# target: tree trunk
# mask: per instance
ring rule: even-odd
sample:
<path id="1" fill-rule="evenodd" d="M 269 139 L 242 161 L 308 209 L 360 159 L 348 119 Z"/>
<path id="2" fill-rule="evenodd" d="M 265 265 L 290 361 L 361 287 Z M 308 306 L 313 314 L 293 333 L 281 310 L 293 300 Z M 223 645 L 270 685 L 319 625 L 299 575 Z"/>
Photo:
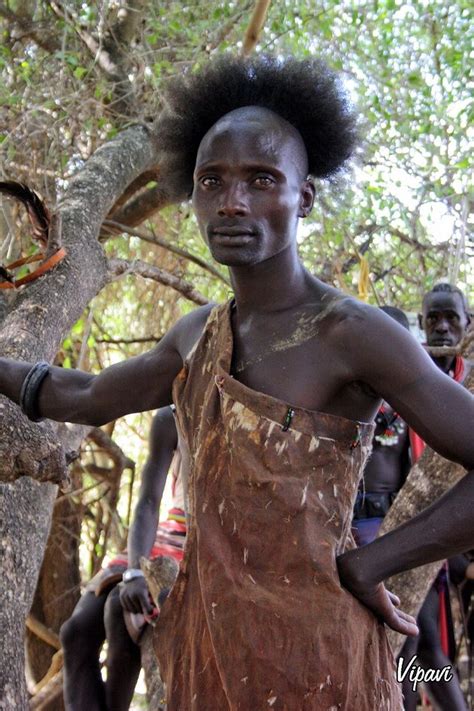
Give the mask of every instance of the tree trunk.
<path id="1" fill-rule="evenodd" d="M 2 579 L 0 585 L 0 628 L 2 632 L 2 643 L 0 647 L 0 711 L 11 711 L 15 709 L 28 709 L 28 703 L 24 674 L 24 645 L 25 621 L 30 609 L 39 570 L 49 530 L 50 514 L 58 487 L 49 483 L 39 483 L 28 477 L 24 477 L 15 482 L 2 484 L 0 488 L 0 558 L 2 562 Z"/>
<path id="2" fill-rule="evenodd" d="M 379 535 L 386 533 L 418 514 L 450 489 L 466 473 L 462 467 L 444 458 L 427 447 L 421 458 L 410 471 L 406 481 L 384 520 Z M 401 609 L 412 615 L 417 615 L 443 562 L 435 562 L 397 575 L 386 581 L 387 588 L 401 599 Z M 390 641 L 395 654 L 399 653 L 406 638 L 402 635 L 389 630 Z M 465 382 L 465 387 L 474 392 L 474 370 L 473 368 Z"/>
<path id="3" fill-rule="evenodd" d="M 30 614 L 58 635 L 61 626 L 71 615 L 80 597 L 79 549 L 82 515 L 81 507 L 70 498 L 60 494 L 55 502 L 50 533 Z M 35 683 L 40 682 L 49 670 L 53 655 L 57 650 L 28 629 L 26 638 L 28 666 Z M 62 711 L 64 707 L 61 696 L 47 705 L 47 711 Z M 79 488 L 81 478 L 76 472 L 73 483 L 74 488 Z"/>
<path id="4" fill-rule="evenodd" d="M 0 330 L 0 353 L 4 356 L 30 361 L 41 359 L 52 360 L 62 340 L 92 298 L 97 294 L 107 281 L 107 263 L 97 238 L 101 225 L 109 210 L 130 183 L 144 171 L 157 164 L 159 157 L 159 146 L 153 131 L 145 126 L 137 125 L 127 129 L 97 151 L 70 183 L 58 211 L 62 221 L 62 242 L 67 251 L 67 258 L 51 272 L 25 287 L 14 296 Z M 0 590 L 0 627 L 3 637 L 0 658 L 0 703 L 4 709 L 27 709 L 27 696 L 24 672 L 24 638 L 25 620 L 31 606 L 47 536 L 57 486 L 38 482 L 62 482 L 67 478 L 66 453 L 57 436 L 57 430 L 51 422 L 32 423 L 10 402 L 3 397 L 0 402 L 0 511 L 1 541 L 4 569 Z M 172 199 L 178 199 L 174 181 L 168 181 L 164 168 L 160 176 L 164 186 L 172 191 Z"/>

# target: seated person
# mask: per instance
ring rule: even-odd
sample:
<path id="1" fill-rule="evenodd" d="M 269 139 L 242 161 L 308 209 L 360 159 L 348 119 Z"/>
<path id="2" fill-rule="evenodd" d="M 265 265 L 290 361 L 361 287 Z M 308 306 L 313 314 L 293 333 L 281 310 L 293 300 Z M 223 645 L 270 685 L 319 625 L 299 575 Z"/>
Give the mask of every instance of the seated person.
<path id="1" fill-rule="evenodd" d="M 101 711 L 105 710 L 124 711 L 129 708 L 141 666 L 140 649 L 130 636 L 131 626 L 125 624 L 124 611 L 143 614 L 148 619 L 155 613 L 139 562 L 141 556 L 153 558 L 162 555 L 172 556 L 178 560 L 182 559 L 186 531 L 182 488 L 178 476 L 179 452 L 177 448 L 177 431 L 171 406 L 157 411 L 152 423 L 149 444 L 149 455 L 143 471 L 140 493 L 128 538 L 128 555 L 122 554 L 113 560 L 91 580 L 70 619 L 63 624 L 60 635 L 64 653 L 64 700 L 67 711 Z M 159 509 L 167 475 L 173 459 L 173 506 L 166 521 L 158 524 Z M 106 682 L 102 680 L 99 658 L 101 647 L 106 639 L 108 644 Z M 118 585 L 123 576 L 122 591 Z"/>

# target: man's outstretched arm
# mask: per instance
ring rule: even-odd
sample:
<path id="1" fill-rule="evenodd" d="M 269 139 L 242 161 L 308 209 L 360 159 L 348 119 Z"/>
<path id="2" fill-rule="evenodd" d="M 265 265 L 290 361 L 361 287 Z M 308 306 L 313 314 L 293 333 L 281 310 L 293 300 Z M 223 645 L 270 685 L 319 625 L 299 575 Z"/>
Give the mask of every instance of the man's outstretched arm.
<path id="1" fill-rule="evenodd" d="M 146 353 L 105 369 L 98 375 L 52 366 L 39 387 L 35 410 L 40 417 L 60 421 L 99 426 L 126 414 L 154 409 L 170 404 L 172 383 L 182 366 L 184 359 L 201 332 L 212 305 L 196 310 L 182 318 L 164 337 L 154 349 Z M 25 363 L 0 357 L 0 392 L 19 405 L 23 383 L 33 367 L 33 363 Z"/>
<path id="2" fill-rule="evenodd" d="M 61 421 L 99 426 L 128 413 L 148 410 L 171 402 L 171 386 L 173 379 L 182 366 L 182 360 L 177 352 L 170 348 L 161 348 L 108 368 L 96 376 L 82 371 L 51 366 L 39 389 L 36 410 L 41 417 Z M 15 403 L 20 404 L 20 395 L 23 382 L 33 367 L 33 363 L 27 363 L 1 358 L 0 363 L 0 393 L 5 395 Z"/>

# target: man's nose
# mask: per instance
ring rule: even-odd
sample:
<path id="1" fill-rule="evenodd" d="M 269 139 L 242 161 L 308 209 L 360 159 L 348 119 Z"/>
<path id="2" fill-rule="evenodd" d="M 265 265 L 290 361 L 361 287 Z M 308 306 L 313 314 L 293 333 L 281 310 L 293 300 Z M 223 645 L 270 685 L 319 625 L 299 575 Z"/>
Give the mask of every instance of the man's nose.
<path id="1" fill-rule="evenodd" d="M 447 319 L 445 318 L 440 318 L 437 323 L 436 327 L 436 331 L 441 333 L 445 333 L 449 331 L 449 323 Z"/>
<path id="2" fill-rule="evenodd" d="M 248 206 L 244 188 L 241 183 L 236 182 L 228 186 L 227 189 L 222 191 L 220 203 L 218 209 L 218 214 L 221 216 L 226 216 L 231 217 L 248 214 Z"/>

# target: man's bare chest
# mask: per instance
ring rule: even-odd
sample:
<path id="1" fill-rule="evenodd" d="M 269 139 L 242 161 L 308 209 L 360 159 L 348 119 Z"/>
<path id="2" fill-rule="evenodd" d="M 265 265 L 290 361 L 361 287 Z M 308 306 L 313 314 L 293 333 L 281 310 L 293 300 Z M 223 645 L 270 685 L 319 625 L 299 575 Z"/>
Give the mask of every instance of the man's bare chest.
<path id="1" fill-rule="evenodd" d="M 305 308 L 266 319 L 254 318 L 240 324 L 233 313 L 232 320 L 232 356 L 231 375 L 248 387 L 276 398 L 294 406 L 310 410 L 325 412 L 360 421 L 371 421 L 378 409 L 379 401 L 375 394 L 358 381 L 352 360 L 352 349 L 344 342 L 344 327 L 338 317 L 334 318 L 330 310 L 314 310 Z"/>
<path id="2" fill-rule="evenodd" d="M 315 410 L 323 409 L 332 400 L 347 381 L 347 365 L 330 343 L 318 333 L 318 329 L 307 324 L 287 323 L 283 324 L 281 320 L 269 327 L 257 322 L 253 328 L 237 329 L 234 333 L 231 373 L 234 377 L 252 389 L 265 393 L 284 401 L 303 408 Z"/>

